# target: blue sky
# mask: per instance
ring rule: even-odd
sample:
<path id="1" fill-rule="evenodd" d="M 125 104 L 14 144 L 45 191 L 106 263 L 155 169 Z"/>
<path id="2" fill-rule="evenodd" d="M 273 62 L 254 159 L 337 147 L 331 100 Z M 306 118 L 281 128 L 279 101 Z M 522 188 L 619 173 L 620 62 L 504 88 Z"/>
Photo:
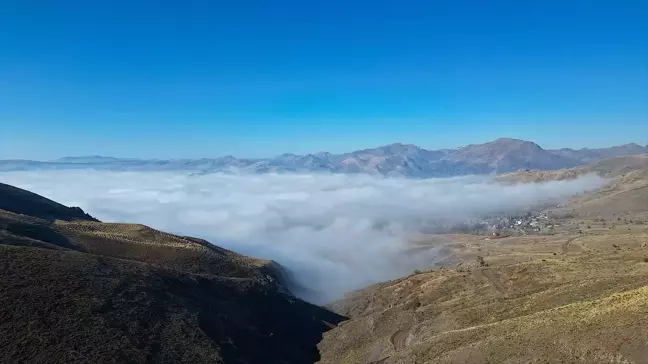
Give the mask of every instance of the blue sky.
<path id="1" fill-rule="evenodd" d="M 24 1 L 0 1 L 0 158 L 50 159 L 67 155 L 103 155 L 145 157 L 269 156 L 284 152 L 345 151 L 395 142 L 413 143 L 430 148 L 443 148 L 487 141 L 502 136 L 533 140 L 546 147 L 594 147 L 633 142 L 648 144 L 648 2 L 639 0 L 447 1 L 194 1 L 172 2 L 146 1 Z"/>

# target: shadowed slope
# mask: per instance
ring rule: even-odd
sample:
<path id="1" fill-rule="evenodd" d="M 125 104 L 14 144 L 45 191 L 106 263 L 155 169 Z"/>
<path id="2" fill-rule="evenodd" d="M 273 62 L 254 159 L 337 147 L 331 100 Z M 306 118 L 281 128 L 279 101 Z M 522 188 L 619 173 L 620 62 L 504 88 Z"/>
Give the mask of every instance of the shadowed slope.
<path id="1" fill-rule="evenodd" d="M 31 192 L 5 184 L 0 183 L 0 210 L 7 211 L 39 218 L 47 220 L 64 220 L 68 221 L 77 220 L 81 220 L 98 221 L 77 207 L 68 207 Z"/>
<path id="2" fill-rule="evenodd" d="M 0 191 L 1 205 L 12 210 L 0 210 L 0 308 L 0 363 L 65 363 L 312 363 L 318 359 L 317 345 L 323 332 L 335 326 L 343 317 L 324 309 L 304 302 L 291 295 L 278 279 L 281 275 L 280 267 L 274 262 L 246 257 L 212 245 L 203 240 L 167 234 L 141 225 L 100 223 L 62 205 L 25 191 L 2 185 Z"/>

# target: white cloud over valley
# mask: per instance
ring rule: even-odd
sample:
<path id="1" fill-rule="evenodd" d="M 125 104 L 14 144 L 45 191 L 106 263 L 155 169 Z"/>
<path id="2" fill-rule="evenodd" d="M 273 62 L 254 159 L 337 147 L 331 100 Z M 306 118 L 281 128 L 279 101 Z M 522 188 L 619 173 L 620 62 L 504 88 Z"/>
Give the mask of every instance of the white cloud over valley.
<path id="1" fill-rule="evenodd" d="M 421 221 L 457 221 L 490 213 L 514 211 L 537 203 L 562 200 L 571 195 L 600 187 L 605 181 L 597 176 L 584 176 L 576 180 L 506 186 L 495 183 L 485 177 L 471 177 L 419 180 L 377 177 L 365 175 L 301 174 L 220 174 L 190 175 L 183 173 L 151 172 L 109 172 L 84 170 L 80 171 L 15 172 L 0 173 L 0 181 L 35 192 L 67 205 L 78 206 L 103 221 L 141 223 L 165 231 L 204 238 L 218 245 L 252 256 L 274 259 L 293 271 L 298 282 L 312 290 L 305 298 L 321 303 L 341 296 L 343 292 L 407 274 L 415 269 L 434 264 L 440 253 L 435 249 L 413 255 L 405 254 L 408 236 L 416 233 Z"/>

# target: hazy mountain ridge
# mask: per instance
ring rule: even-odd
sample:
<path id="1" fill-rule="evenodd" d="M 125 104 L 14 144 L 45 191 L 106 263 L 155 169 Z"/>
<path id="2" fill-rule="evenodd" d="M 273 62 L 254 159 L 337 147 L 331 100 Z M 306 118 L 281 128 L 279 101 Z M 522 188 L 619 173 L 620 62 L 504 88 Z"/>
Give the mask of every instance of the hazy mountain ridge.
<path id="1" fill-rule="evenodd" d="M 287 153 L 273 158 L 259 159 L 250 159 L 227 156 L 216 158 L 186 159 L 174 159 L 170 160 L 118 158 L 98 156 L 76 157 L 68 157 L 46 162 L 23 160 L 8 160 L 0 161 L 0 171 L 76 169 L 92 169 L 118 171 L 185 171 L 201 173 L 224 172 L 249 172 L 253 173 L 294 172 L 368 173 L 377 175 L 422 178 L 511 172 L 523 169 L 551 170 L 569 168 L 594 162 L 607 158 L 648 153 L 648 147 L 633 143 L 609 148 L 589 149 L 569 149 L 547 150 L 532 142 L 508 138 L 501 138 L 491 142 L 470 145 L 455 149 L 429 150 L 410 144 L 395 143 L 375 148 L 359 150 L 342 154 L 333 154 L 326 152 L 302 155 Z"/>
<path id="2" fill-rule="evenodd" d="M 568 148 L 564 148 L 557 150 L 548 150 L 552 153 L 556 155 L 573 159 L 580 161 L 582 163 L 588 163 L 595 162 L 602 159 L 624 156 L 648 153 L 648 146 L 644 146 L 634 143 L 630 143 L 619 146 L 615 146 L 608 148 L 604 148 L 594 149 L 584 148 L 576 150 Z"/>

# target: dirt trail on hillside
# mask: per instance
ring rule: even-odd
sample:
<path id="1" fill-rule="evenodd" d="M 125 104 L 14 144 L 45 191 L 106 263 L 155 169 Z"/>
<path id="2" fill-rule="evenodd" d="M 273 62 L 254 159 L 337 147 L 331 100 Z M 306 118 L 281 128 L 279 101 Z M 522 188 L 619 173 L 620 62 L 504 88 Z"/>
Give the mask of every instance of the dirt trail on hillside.
<path id="1" fill-rule="evenodd" d="M 580 236 L 576 236 L 578 237 L 571 238 L 564 242 L 561 247 L 562 253 L 563 254 L 567 254 L 569 247 L 573 241 L 580 238 Z"/>
<path id="2" fill-rule="evenodd" d="M 495 277 L 490 269 L 487 268 L 475 271 L 476 275 L 479 276 L 486 278 L 487 281 L 496 289 L 498 293 L 502 295 L 506 295 L 508 292 L 508 290 L 505 285 L 501 282 Z"/>

